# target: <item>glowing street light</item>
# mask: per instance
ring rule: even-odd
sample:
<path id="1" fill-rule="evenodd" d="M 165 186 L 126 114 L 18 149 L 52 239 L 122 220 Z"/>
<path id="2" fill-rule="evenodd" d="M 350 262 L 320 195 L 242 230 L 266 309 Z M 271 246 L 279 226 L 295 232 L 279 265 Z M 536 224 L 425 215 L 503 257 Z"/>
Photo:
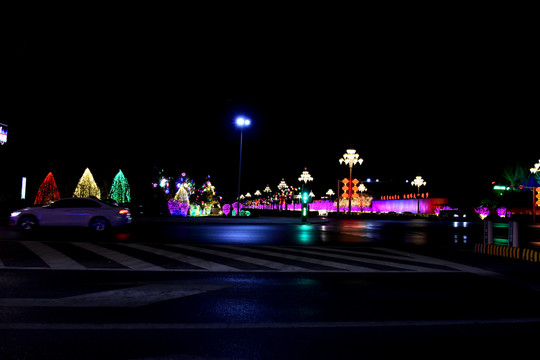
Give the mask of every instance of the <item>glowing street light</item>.
<path id="1" fill-rule="evenodd" d="M 531 173 L 534 174 L 536 174 L 539 170 L 540 172 L 540 158 L 538 162 L 538 163 L 535 164 L 534 167 L 530 168 Z"/>
<path id="2" fill-rule="evenodd" d="M 420 192 L 420 188 L 421 186 L 425 186 L 427 184 L 425 180 L 423 180 L 421 176 L 416 176 L 416 177 L 411 183 L 412 186 L 417 186 L 418 190 L 418 196 L 417 194 L 418 204 L 418 208 L 417 212 L 418 214 L 420 213 L 419 208 Z"/>
<path id="3" fill-rule="evenodd" d="M 250 126 L 251 122 L 250 120 L 243 117 L 237 117 L 235 123 L 236 121 L 236 125 L 240 128 L 240 147 L 239 168 L 238 182 L 237 201 L 237 207 L 236 216 L 240 216 L 240 198 L 241 180 L 241 176 L 242 154 L 242 147 L 243 131 L 244 127 Z"/>
<path id="4" fill-rule="evenodd" d="M 359 158 L 359 154 L 357 154 L 355 149 L 348 149 L 341 159 L 339 159 L 340 164 L 344 163 L 349 166 L 350 170 L 349 183 L 352 184 L 352 170 L 353 166 L 357 164 L 361 165 L 363 163 L 363 159 Z M 350 186 L 349 201 L 349 215 L 351 214 L 352 202 L 352 185 Z M 338 210 L 339 208 L 339 198 L 338 200 Z"/>
<path id="5" fill-rule="evenodd" d="M 311 176 L 307 170 L 307 168 L 306 167 L 298 179 L 298 181 L 304 182 L 304 184 L 307 184 L 308 181 L 313 181 L 313 177 Z"/>

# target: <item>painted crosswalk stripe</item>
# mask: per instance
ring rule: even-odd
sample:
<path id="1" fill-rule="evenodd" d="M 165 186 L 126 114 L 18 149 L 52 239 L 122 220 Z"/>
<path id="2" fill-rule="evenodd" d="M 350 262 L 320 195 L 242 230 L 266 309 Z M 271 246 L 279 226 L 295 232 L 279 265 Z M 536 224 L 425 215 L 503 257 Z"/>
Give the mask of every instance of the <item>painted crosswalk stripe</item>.
<path id="1" fill-rule="evenodd" d="M 305 271 L 306 269 L 301 267 L 285 264 L 263 259 L 255 258 L 229 252 L 212 249 L 210 249 L 194 246 L 175 244 L 171 246 L 183 249 L 188 249 L 196 251 L 216 255 L 225 258 L 230 258 L 241 261 L 251 263 L 265 267 L 270 270 L 293 271 Z"/>
<path id="2" fill-rule="evenodd" d="M 150 271 L 207 271 L 230 272 L 274 271 L 285 272 L 329 272 L 344 271 L 360 273 L 413 271 L 414 272 L 471 272 L 481 274 L 485 271 L 439 259 L 387 248 L 360 248 L 324 246 L 243 245 L 132 243 L 102 243 L 39 241 L 2 242 L 2 251 L 0 251 L 0 268 L 56 269 L 61 270 L 127 270 Z"/>
<path id="3" fill-rule="evenodd" d="M 362 272 L 373 272 L 378 270 L 370 268 L 343 263 L 319 259 L 315 259 L 303 256 L 297 255 L 292 255 L 281 252 L 276 253 L 274 247 L 267 247 L 247 248 L 245 247 L 241 250 L 256 254 L 292 260 L 298 262 L 307 263 L 325 266 L 337 270 L 344 270 Z M 219 248 L 224 248 L 233 250 L 236 248 L 231 245 L 223 245 Z M 301 254 L 303 250 L 295 250 L 295 253 Z M 263 248 L 269 248 L 275 251 L 264 250 Z"/>
<path id="4" fill-rule="evenodd" d="M 363 252 L 339 251 L 346 254 L 332 254 L 337 251 L 334 248 L 329 251 L 324 248 L 310 248 L 310 250 L 303 250 L 295 249 L 296 252 L 308 254 L 319 255 L 323 254 L 325 256 L 342 260 L 347 260 L 356 261 L 369 264 L 386 266 L 400 270 L 421 271 L 439 272 L 442 271 L 452 271 L 452 268 L 432 262 L 420 261 L 413 259 L 415 258 L 401 256 L 401 257 L 389 255 L 377 254 L 377 255 L 362 253 Z M 389 259 L 394 261 L 387 261 L 382 259 Z"/>
<path id="5" fill-rule="evenodd" d="M 89 243 L 73 243 L 80 247 L 100 255 L 111 260 L 116 262 L 133 270 L 142 270 L 147 271 L 166 270 L 161 267 L 141 260 L 122 253 L 93 244 Z"/>
<path id="6" fill-rule="evenodd" d="M 170 258 L 179 261 L 191 264 L 192 265 L 201 268 L 201 270 L 222 271 L 241 271 L 237 268 L 195 257 L 184 254 L 178 253 L 152 247 L 145 245 L 137 244 L 131 243 L 133 244 L 124 244 L 126 246 L 155 254 L 161 256 Z"/>
<path id="7" fill-rule="evenodd" d="M 48 246 L 41 242 L 33 241 L 21 241 L 21 244 L 31 251 L 39 257 L 50 267 L 54 269 L 85 269 L 85 267 L 69 257 L 58 251 Z"/>

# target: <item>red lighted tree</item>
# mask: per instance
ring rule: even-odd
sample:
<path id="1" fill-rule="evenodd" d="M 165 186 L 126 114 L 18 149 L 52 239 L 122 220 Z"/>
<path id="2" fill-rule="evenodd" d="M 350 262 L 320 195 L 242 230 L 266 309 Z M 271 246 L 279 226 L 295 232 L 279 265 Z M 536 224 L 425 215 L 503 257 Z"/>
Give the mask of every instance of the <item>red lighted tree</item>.
<path id="1" fill-rule="evenodd" d="M 39 188 L 38 193 L 33 204 L 38 205 L 44 205 L 60 199 L 59 192 L 52 173 L 50 171 Z"/>

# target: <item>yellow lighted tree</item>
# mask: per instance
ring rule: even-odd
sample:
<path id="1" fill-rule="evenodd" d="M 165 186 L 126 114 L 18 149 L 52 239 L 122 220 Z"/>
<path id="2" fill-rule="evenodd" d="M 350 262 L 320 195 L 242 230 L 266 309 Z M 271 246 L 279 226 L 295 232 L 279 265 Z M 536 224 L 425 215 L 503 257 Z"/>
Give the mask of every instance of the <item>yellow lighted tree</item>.
<path id="1" fill-rule="evenodd" d="M 73 197 L 81 197 L 79 198 L 88 197 L 95 197 L 99 199 L 101 198 L 101 193 L 89 169 L 87 167 L 86 169 L 81 177 L 73 194 Z"/>

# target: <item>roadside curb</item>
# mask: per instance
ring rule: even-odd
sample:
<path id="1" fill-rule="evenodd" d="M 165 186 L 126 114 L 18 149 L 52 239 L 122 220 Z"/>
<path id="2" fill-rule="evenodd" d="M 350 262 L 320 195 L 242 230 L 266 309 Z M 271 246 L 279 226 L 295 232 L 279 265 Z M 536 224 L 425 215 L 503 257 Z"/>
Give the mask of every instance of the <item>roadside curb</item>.
<path id="1" fill-rule="evenodd" d="M 540 252 L 536 250 L 530 249 L 515 248 L 504 246 L 489 244 L 475 244 L 475 253 L 496 256 L 505 257 L 527 261 L 534 262 L 540 262 Z"/>

